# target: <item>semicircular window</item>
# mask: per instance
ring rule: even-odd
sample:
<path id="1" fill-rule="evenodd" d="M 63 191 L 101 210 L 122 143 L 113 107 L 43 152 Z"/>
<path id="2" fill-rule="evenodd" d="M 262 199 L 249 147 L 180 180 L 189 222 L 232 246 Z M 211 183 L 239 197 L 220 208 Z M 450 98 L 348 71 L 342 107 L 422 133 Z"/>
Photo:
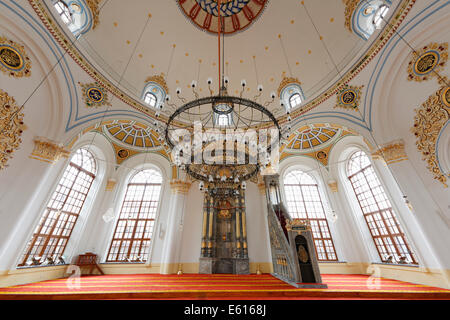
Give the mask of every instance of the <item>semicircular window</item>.
<path id="1" fill-rule="evenodd" d="M 311 149 L 320 146 L 333 140 L 339 136 L 340 129 L 336 128 L 328 127 L 311 127 L 298 132 L 297 131 L 297 135 L 287 144 L 287 149 L 296 150 L 302 151 Z"/>

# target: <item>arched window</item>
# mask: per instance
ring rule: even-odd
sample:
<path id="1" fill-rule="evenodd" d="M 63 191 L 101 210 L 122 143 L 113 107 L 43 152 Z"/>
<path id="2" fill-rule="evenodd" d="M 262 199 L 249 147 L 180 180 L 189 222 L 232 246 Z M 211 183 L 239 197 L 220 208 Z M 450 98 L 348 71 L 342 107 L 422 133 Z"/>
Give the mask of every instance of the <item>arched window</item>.
<path id="1" fill-rule="evenodd" d="M 317 184 L 313 177 L 302 171 L 298 170 L 290 171 L 285 177 L 284 182 L 284 188 L 286 196 L 288 210 L 290 215 L 294 219 L 299 219 L 308 221 L 311 226 L 317 255 L 319 261 L 337 261 L 337 257 L 326 217 L 324 208 Z"/>
<path id="2" fill-rule="evenodd" d="M 56 1 L 54 4 L 54 6 L 61 18 L 64 23 L 68 25 L 72 23 L 73 22 L 72 17 L 72 15 L 69 8 L 65 2 L 61 1 Z"/>
<path id="3" fill-rule="evenodd" d="M 292 95 L 289 100 L 290 107 L 291 109 L 295 108 L 301 104 L 302 103 L 302 99 L 299 93 L 296 93 Z"/>
<path id="4" fill-rule="evenodd" d="M 347 173 L 352 186 L 375 244 L 382 262 L 395 263 L 408 263 L 417 264 L 416 260 L 409 246 L 401 226 L 398 221 L 395 213 L 382 185 L 377 176 L 367 155 L 363 151 L 358 151 L 353 154 L 348 162 Z"/>
<path id="5" fill-rule="evenodd" d="M 29 241 L 19 266 L 23 266 L 32 264 L 37 265 L 46 261 L 48 262 L 53 261 L 56 263 L 63 254 L 79 216 L 96 174 L 96 163 L 94 157 L 88 150 L 81 148 L 76 151 L 51 197 L 44 211 L 31 239 Z"/>
<path id="6" fill-rule="evenodd" d="M 156 107 L 157 99 L 155 95 L 150 92 L 145 93 L 144 102 L 151 106 L 152 107 Z"/>
<path id="7" fill-rule="evenodd" d="M 139 172 L 132 177 L 127 187 L 126 193 L 111 244 L 106 262 L 145 262 L 147 258 L 159 204 L 160 195 L 162 183 L 162 176 L 157 170 L 151 169 L 146 169 Z"/>

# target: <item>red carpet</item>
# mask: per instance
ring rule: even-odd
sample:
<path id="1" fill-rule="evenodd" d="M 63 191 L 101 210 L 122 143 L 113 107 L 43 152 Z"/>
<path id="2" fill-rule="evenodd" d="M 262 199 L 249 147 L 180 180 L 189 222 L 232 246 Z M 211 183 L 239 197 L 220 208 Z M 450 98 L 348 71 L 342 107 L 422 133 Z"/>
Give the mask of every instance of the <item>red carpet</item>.
<path id="1" fill-rule="evenodd" d="M 382 278 L 373 278 L 363 275 L 322 275 L 323 281 L 328 285 L 328 289 L 297 289 L 268 274 L 260 275 L 208 275 L 192 274 L 180 275 L 139 274 L 135 275 L 86 276 L 79 278 L 61 279 L 5 288 L 0 288 L 0 299 L 213 299 L 217 298 L 262 299 L 362 299 L 450 299 L 450 290 Z"/>

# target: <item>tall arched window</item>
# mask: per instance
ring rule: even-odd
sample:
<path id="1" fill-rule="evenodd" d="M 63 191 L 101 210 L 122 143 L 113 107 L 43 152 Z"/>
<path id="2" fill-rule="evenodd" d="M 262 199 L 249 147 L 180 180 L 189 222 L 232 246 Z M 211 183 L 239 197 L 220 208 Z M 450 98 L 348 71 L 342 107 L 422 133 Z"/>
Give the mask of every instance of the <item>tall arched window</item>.
<path id="1" fill-rule="evenodd" d="M 319 261 L 337 261 L 337 257 L 326 217 L 324 208 L 317 184 L 313 177 L 302 171 L 298 170 L 290 171 L 285 177 L 284 182 L 284 188 L 286 196 L 288 210 L 290 215 L 294 219 L 299 219 L 308 221 L 311 226 L 317 255 Z"/>
<path id="2" fill-rule="evenodd" d="M 32 264 L 36 265 L 46 261 L 48 262 L 52 261 L 57 262 L 64 252 L 78 218 L 90 189 L 96 173 L 96 163 L 94 157 L 88 150 L 82 148 L 77 150 L 71 159 L 69 164 L 65 171 L 44 211 L 31 239 L 29 241 L 19 266 L 23 266 Z"/>
<path id="3" fill-rule="evenodd" d="M 145 262 L 148 254 L 158 208 L 162 183 L 162 178 L 161 173 L 153 169 L 146 169 L 139 172 L 132 177 L 127 187 L 126 193 L 111 244 L 106 262 Z"/>
<path id="4" fill-rule="evenodd" d="M 353 154 L 348 162 L 347 173 L 352 186 L 375 244 L 382 262 L 397 263 L 408 263 L 417 264 L 416 259 L 408 244 L 407 240 L 401 226 L 398 221 L 395 213 L 382 185 L 377 176 L 367 155 L 363 151 L 358 151 Z"/>

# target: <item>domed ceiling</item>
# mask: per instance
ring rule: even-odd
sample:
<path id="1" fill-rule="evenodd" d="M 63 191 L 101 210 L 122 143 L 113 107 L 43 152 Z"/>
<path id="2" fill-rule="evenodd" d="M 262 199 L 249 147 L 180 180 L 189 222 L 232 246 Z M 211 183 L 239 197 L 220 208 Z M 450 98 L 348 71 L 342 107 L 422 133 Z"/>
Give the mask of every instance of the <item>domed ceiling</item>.
<path id="1" fill-rule="evenodd" d="M 229 94 L 238 95 L 242 78 L 248 81 L 243 97 L 252 98 L 257 94 L 257 85 L 262 84 L 264 91 L 258 102 L 270 101 L 270 92 L 275 92 L 284 77 L 294 77 L 299 79 L 307 102 L 319 95 L 359 61 L 375 39 L 363 40 L 346 27 L 346 5 L 344 1 L 244 0 L 223 0 L 221 6 L 226 35 L 224 41 L 224 74 L 230 78 Z M 135 0 L 131 1 L 97 1 L 96 27 L 80 35 L 74 44 L 110 81 L 137 101 L 141 101 L 146 78 L 163 73 L 174 104 L 181 105 L 181 100 L 177 100 L 175 93 L 178 87 L 186 99 L 195 98 L 189 86 L 194 79 L 198 82 L 197 91 L 199 95 L 209 95 L 207 79 L 213 78 L 213 90 L 217 93 L 218 73 L 217 0 L 193 0 L 159 1 Z M 284 115 L 276 98 L 268 107 L 277 116 Z M 61 26 L 60 19 L 56 19 Z"/>

